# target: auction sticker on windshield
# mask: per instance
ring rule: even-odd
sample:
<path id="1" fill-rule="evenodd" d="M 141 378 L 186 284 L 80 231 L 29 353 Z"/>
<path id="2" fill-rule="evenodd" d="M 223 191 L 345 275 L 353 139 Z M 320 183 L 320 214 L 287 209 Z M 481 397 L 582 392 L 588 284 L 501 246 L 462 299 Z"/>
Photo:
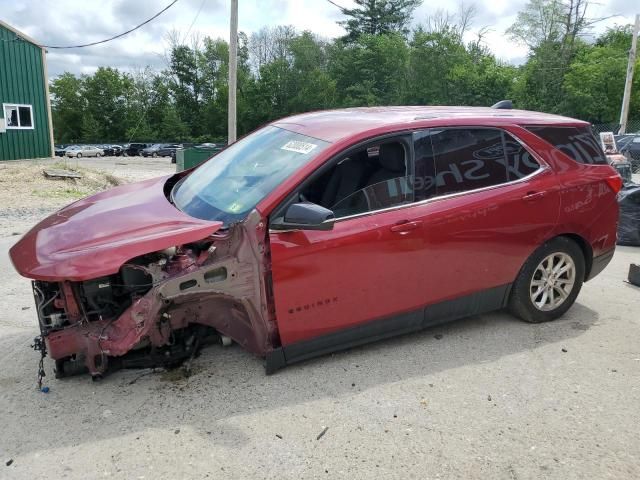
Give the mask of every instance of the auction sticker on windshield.
<path id="1" fill-rule="evenodd" d="M 307 154 L 317 147 L 317 145 L 308 142 L 298 141 L 293 140 L 286 143 L 281 149 L 294 152 L 303 154 Z"/>

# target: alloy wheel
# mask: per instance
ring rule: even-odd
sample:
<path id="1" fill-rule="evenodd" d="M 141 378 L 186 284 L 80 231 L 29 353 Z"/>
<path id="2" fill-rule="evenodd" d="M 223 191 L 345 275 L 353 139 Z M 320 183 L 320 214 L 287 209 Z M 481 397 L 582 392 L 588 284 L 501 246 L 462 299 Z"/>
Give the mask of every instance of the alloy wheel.
<path id="1" fill-rule="evenodd" d="M 530 284 L 530 298 L 533 304 L 538 310 L 545 311 L 549 311 L 554 310 L 564 303 L 571 293 L 576 279 L 576 268 L 573 259 L 567 253 L 558 252 L 549 255 L 542 260 L 534 271 Z"/>

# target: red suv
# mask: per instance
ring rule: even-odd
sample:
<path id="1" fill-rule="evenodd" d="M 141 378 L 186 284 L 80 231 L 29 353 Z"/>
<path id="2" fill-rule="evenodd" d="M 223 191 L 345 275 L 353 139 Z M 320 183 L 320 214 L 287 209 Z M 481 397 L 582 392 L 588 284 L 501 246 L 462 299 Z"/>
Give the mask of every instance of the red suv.
<path id="1" fill-rule="evenodd" d="M 21 274 L 32 279 L 44 349 L 55 359 L 58 377 L 86 370 L 98 377 L 109 368 L 174 364 L 193 355 L 206 340 L 233 341 L 265 359 L 268 373 L 295 361 L 467 316 L 507 308 L 526 322 L 554 320 L 572 306 L 583 284 L 606 267 L 614 252 L 618 211 L 616 196 L 622 180 L 608 163 L 587 123 L 558 116 L 516 110 L 456 107 L 387 107 L 314 112 L 282 119 L 251 133 L 194 170 L 116 188 L 73 203 L 38 224 L 11 249 L 12 262 Z"/>

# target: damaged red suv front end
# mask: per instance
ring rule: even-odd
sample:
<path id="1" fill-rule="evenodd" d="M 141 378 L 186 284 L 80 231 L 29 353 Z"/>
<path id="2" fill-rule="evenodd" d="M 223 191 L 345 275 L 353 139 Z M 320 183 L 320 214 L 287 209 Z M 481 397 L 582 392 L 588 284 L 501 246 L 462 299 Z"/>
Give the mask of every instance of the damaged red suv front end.
<path id="1" fill-rule="evenodd" d="M 618 209 L 616 197 L 623 180 L 608 163 L 587 122 L 534 112 L 464 107 L 387 107 L 314 112 L 280 120 L 251 133 L 190 172 L 119 187 L 71 204 L 34 227 L 9 252 L 19 274 L 32 279 L 42 337 L 34 344 L 54 359 L 58 376 L 87 371 L 96 378 L 112 368 L 174 365 L 193 356 L 205 342 L 231 340 L 266 360 L 267 372 L 319 355 L 426 328 L 439 323 L 507 308 L 524 321 L 537 323 L 561 317 L 576 300 L 583 284 L 602 271 L 614 255 Z"/>
<path id="2" fill-rule="evenodd" d="M 263 279 L 265 223 L 254 210 L 244 222 L 224 229 L 222 222 L 197 219 L 179 211 L 168 199 L 169 191 L 179 178 L 167 177 L 123 186 L 79 201 L 61 210 L 34 227 L 9 253 L 18 273 L 32 279 L 40 327 L 48 354 L 55 360 L 57 377 L 87 371 L 94 377 L 102 375 L 111 367 L 172 365 L 190 357 L 204 341 L 223 334 L 257 355 L 265 355 L 271 344 L 275 328 L 270 316 Z"/>

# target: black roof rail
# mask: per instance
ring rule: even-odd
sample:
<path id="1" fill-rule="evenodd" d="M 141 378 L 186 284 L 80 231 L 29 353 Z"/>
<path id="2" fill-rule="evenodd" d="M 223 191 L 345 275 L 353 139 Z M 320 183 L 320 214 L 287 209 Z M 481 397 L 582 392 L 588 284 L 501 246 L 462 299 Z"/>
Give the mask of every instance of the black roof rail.
<path id="1" fill-rule="evenodd" d="M 513 102 L 510 100 L 503 100 L 494 104 L 491 108 L 496 109 L 513 109 Z"/>

